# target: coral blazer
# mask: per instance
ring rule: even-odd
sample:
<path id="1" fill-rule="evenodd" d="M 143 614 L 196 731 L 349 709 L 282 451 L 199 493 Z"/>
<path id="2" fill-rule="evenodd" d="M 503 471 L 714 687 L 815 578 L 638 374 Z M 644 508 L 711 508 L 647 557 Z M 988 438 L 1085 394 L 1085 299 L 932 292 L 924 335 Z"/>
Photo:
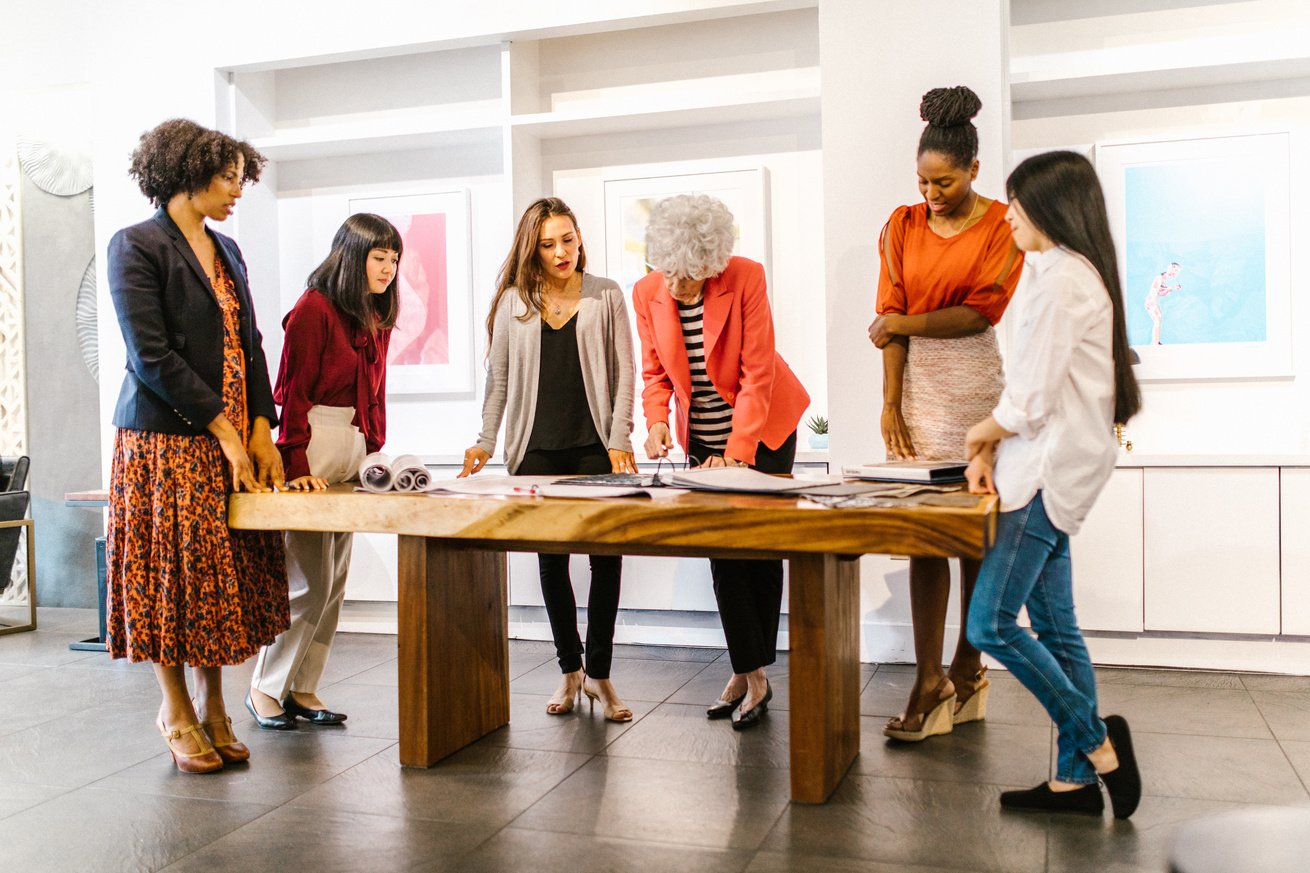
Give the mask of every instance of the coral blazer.
<path id="1" fill-rule="evenodd" d="M 732 427 L 725 453 L 734 459 L 753 464 L 759 442 L 774 450 L 790 437 L 810 402 L 807 392 L 775 348 L 773 325 L 762 264 L 734 256 L 722 273 L 705 281 L 703 293 L 706 370 L 719 395 L 733 408 Z M 663 274 L 655 271 L 637 282 L 632 295 L 642 349 L 643 407 L 648 429 L 658 423 L 668 423 L 670 397 L 676 397 L 677 437 L 684 449 L 688 447 L 691 377 L 677 303 L 668 291 Z"/>

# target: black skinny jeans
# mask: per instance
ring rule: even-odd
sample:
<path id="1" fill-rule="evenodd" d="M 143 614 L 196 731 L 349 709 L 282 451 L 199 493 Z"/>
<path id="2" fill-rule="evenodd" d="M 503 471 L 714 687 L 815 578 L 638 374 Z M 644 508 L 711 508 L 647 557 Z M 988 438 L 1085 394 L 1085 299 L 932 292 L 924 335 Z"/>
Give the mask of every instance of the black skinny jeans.
<path id="1" fill-rule="evenodd" d="M 621 556 L 591 555 L 590 559 L 591 579 L 587 617 L 586 661 L 587 675 L 599 680 L 609 679 L 613 654 L 613 637 L 620 593 Z M 568 674 L 582 668 L 584 648 L 578 632 L 576 602 L 569 573 L 569 555 L 538 554 L 540 581 L 561 671 Z M 611 473 L 612 467 L 607 450 L 598 443 L 581 448 L 560 450 L 528 450 L 514 475 L 559 475 Z"/>
<path id="2" fill-rule="evenodd" d="M 710 560 L 715 595 L 734 673 L 747 673 L 775 662 L 783 585 L 783 566 L 781 560 L 715 559 Z M 762 441 L 758 444 L 755 462 L 751 467 L 764 473 L 783 474 L 792 472 L 798 436 L 794 433 L 776 449 L 769 449 Z M 693 464 L 700 465 L 711 455 L 722 454 L 692 440 L 688 453 Z"/>

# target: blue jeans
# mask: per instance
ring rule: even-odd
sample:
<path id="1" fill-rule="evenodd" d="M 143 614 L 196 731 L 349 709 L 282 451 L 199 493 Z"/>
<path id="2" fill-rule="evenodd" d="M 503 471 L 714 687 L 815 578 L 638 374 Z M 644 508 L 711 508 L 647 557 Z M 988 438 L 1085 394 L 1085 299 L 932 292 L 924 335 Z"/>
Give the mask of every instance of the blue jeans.
<path id="1" fill-rule="evenodd" d="M 995 544 L 983 560 L 968 616 L 967 635 L 970 642 L 1002 663 L 1043 705 L 1058 728 L 1057 780 L 1077 784 L 1095 784 L 1098 778 L 1086 754 L 1100 747 L 1106 739 L 1106 726 L 1098 715 L 1094 670 L 1075 615 L 1068 535 L 1055 528 L 1047 517 L 1040 491 L 1026 507 L 1000 514 Z M 1036 638 L 1018 625 L 1016 616 L 1026 604 Z"/>

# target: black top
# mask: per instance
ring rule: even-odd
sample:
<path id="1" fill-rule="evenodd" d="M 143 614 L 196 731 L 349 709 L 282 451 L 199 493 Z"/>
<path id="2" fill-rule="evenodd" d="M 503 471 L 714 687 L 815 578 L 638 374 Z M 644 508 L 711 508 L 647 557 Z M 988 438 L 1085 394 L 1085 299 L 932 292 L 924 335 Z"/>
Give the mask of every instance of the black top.
<path id="1" fill-rule="evenodd" d="M 601 443 L 591 413 L 586 394 L 578 349 L 576 327 L 577 313 L 558 329 L 552 328 L 545 320 L 541 319 L 540 363 L 536 405 L 532 430 L 525 451 L 571 449 Z"/>

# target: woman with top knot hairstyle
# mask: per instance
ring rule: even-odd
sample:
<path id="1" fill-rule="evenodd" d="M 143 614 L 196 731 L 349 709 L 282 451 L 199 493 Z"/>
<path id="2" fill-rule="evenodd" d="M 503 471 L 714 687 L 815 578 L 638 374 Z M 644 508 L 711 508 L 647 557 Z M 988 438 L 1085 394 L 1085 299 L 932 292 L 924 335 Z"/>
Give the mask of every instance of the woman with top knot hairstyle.
<path id="1" fill-rule="evenodd" d="M 927 124 L 918 143 L 916 171 L 923 202 L 895 208 L 878 239 L 881 259 L 875 318 L 869 329 L 870 339 L 883 354 L 884 376 L 881 429 L 890 459 L 962 460 L 967 428 L 992 410 L 1002 390 L 1001 361 L 993 326 L 999 321 L 1017 285 L 1023 261 L 1011 238 L 1005 219 L 1006 204 L 983 195 L 972 186 L 979 171 L 977 131 L 972 122 L 982 103 L 970 88 L 961 86 L 929 90 L 921 100 L 920 115 Z M 916 678 L 905 712 L 887 723 L 883 733 L 896 740 L 915 741 L 951 731 L 952 725 L 985 717 L 988 682 L 979 652 L 966 640 L 963 621 L 949 672 L 941 668 L 950 583 L 948 562 L 942 558 L 911 558 L 910 587 L 917 667 Z M 961 558 L 962 611 L 965 616 L 980 562 Z"/>

